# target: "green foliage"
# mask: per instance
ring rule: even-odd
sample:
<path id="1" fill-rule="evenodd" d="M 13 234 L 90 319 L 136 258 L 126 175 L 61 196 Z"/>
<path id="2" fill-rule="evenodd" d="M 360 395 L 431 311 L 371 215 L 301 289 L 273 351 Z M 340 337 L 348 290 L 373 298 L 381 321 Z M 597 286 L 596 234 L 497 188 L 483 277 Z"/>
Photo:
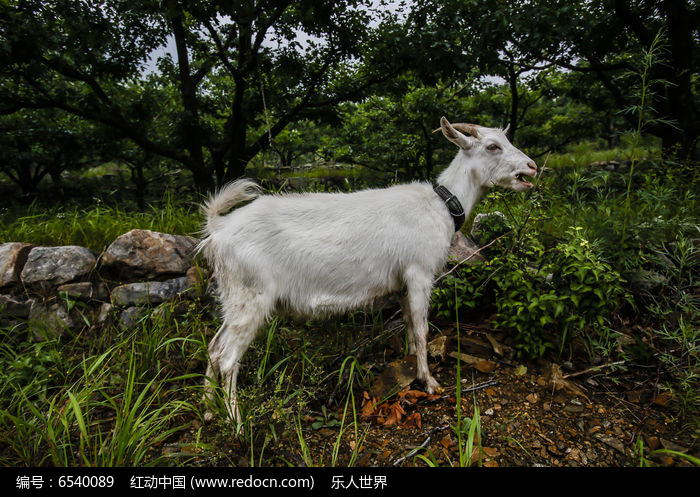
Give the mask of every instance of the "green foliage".
<path id="1" fill-rule="evenodd" d="M 120 353 L 128 350 L 128 342 L 122 342 L 99 354 L 83 358 L 77 365 L 67 356 L 59 363 L 39 358 L 44 365 L 50 364 L 51 368 L 39 367 L 28 373 L 3 375 L 2 402 L 0 414 L 0 429 L 7 435 L 6 440 L 14 455 L 3 453 L 1 457 L 6 461 L 17 459 L 28 466 L 50 464 L 60 466 L 84 465 L 91 466 L 128 466 L 163 463 L 167 458 L 150 455 L 153 447 L 186 428 L 176 421 L 194 408 L 189 402 L 174 398 L 175 389 L 166 393 L 168 382 L 157 375 L 150 379 L 137 378 L 136 355 L 132 352 L 126 370 L 126 383 L 115 381 Z M 12 361 L 4 349 L 0 355 L 0 362 L 5 366 L 8 358 L 16 367 L 18 360 Z M 49 343 L 37 348 L 48 349 L 59 347 L 58 343 Z M 111 424 L 107 412 L 117 416 Z M 58 375 L 51 372 L 60 367 Z"/>
<path id="2" fill-rule="evenodd" d="M 566 234 L 566 242 L 560 243 L 545 253 L 542 249 L 529 249 L 529 253 L 507 254 L 504 263 L 507 269 L 494 278 L 498 287 L 496 294 L 498 314 L 497 325 L 516 333 L 520 349 L 530 357 L 540 357 L 551 344 L 545 337 L 554 335 L 562 348 L 570 336 L 580 336 L 590 339 L 609 334 L 610 313 L 620 305 L 624 294 L 623 281 L 619 273 L 613 270 L 610 265 L 601 260 L 589 242 L 580 235 L 581 228 L 570 228 Z M 524 264 L 533 264 L 529 268 Z"/>
<path id="3" fill-rule="evenodd" d="M 25 193 L 33 193 L 44 177 L 48 175 L 52 178 L 56 186 L 60 186 L 62 173 L 69 169 L 79 169 L 97 158 L 99 146 L 94 137 L 94 128 L 74 117 L 57 111 L 45 110 L 32 112 L 22 111 L 6 116 L 0 116 L 0 171 Z M 91 153 L 86 152 L 85 148 L 92 148 Z"/>
<path id="4" fill-rule="evenodd" d="M 618 354 L 632 362 L 657 362 L 661 387 L 671 391 L 678 414 L 696 430 L 698 415 L 699 254 L 697 161 L 698 114 L 698 42 L 686 20 L 697 17 L 699 7 L 693 2 L 663 2 L 648 16 L 649 2 L 421 0 L 382 11 L 366 1 L 264 3 L 252 12 L 249 3 L 164 2 L 0 0 L 0 167 L 6 191 L 62 193 L 60 207 L 43 210 L 39 199 L 26 210 L 13 206 L 0 211 L 0 240 L 50 245 L 78 244 L 100 253 L 115 237 L 136 227 L 187 235 L 199 232 L 201 218 L 197 208 L 171 196 L 147 204 L 148 186 L 161 188 L 164 176 L 178 191 L 209 188 L 247 172 L 280 190 L 297 175 L 306 190 L 354 189 L 409 179 L 432 179 L 456 152 L 434 129 L 442 116 L 499 128 L 510 122 L 515 144 L 537 160 L 552 151 L 541 189 L 524 198 L 510 192 L 493 191 L 477 209 L 507 213 L 507 227 L 486 226 L 480 245 L 509 232 L 484 252 L 489 262 L 459 267 L 442 278 L 433 295 L 433 314 L 440 319 L 494 316 L 493 325 L 509 331 L 522 357 L 537 357 L 583 346 L 591 359 Z M 97 334 L 35 342 L 31 330 L 3 328 L 0 343 L 0 464 L 145 465 L 187 461 L 187 450 L 174 460 L 156 448 L 184 435 L 200 414 L 201 380 L 207 341 L 218 323 L 200 315 L 201 302 L 143 317 L 137 334 L 106 326 Z M 346 462 L 355 463 L 363 439 L 354 398 L 370 375 L 357 359 L 360 325 L 353 315 L 319 324 L 274 321 L 248 353 L 239 391 L 243 414 L 242 439 L 249 444 L 250 464 L 266 464 L 265 449 L 291 433 L 306 464 L 323 464 L 306 441 L 302 418 L 314 429 L 339 428 L 330 463 L 337 464 L 348 435 L 356 445 Z M 140 213 L 104 205 L 121 184 L 94 193 L 89 186 L 115 165 L 130 174 L 137 191 Z M 469 465 L 481 426 L 477 406 L 471 419 L 459 412 L 452 428 L 459 442 L 460 465 Z M 232 443 L 220 389 L 215 389 L 216 448 Z M 94 203 L 86 209 L 64 201 L 69 187 Z M 325 167 L 292 171 L 291 167 L 320 159 Z M 89 318 L 85 303 L 60 296 L 70 305 Z M 438 462 L 430 452 L 415 457 L 432 466 Z M 334 409 L 324 401 L 339 395 Z M 639 453 L 641 465 L 651 454 Z"/>
<path id="5" fill-rule="evenodd" d="M 620 306 L 625 295 L 623 278 L 610 265 L 602 261 L 590 243 L 580 235 L 581 228 L 569 228 L 566 241 L 547 249 L 531 234 L 521 242 L 521 249 L 516 252 L 507 252 L 494 256 L 487 262 L 461 268 L 447 278 L 435 289 L 433 305 L 438 316 L 448 316 L 451 310 L 463 308 L 484 310 L 490 304 L 496 315 L 494 325 L 511 332 L 521 353 L 528 357 L 539 357 L 558 343 L 560 349 L 574 336 L 594 341 L 609 334 L 609 321 L 611 312 Z"/>
<path id="6" fill-rule="evenodd" d="M 315 417 L 315 419 L 311 425 L 311 429 L 318 430 L 324 427 L 332 428 L 338 426 L 342 423 L 336 418 L 335 414 L 329 413 L 325 405 L 321 405 L 321 415 Z"/>
<path id="7" fill-rule="evenodd" d="M 464 114 L 461 110 L 463 100 L 459 99 L 471 85 L 467 75 L 463 83 L 439 81 L 436 85 L 423 85 L 411 75 L 394 80 L 394 86 L 381 94 L 371 97 L 360 103 L 341 105 L 342 131 L 330 144 L 332 157 L 338 161 L 361 165 L 370 169 L 381 171 L 387 176 L 402 179 L 429 178 L 434 174 L 436 165 L 435 158 L 437 150 L 444 159 L 442 163 L 448 161 L 453 150 L 446 147 L 442 136 L 432 133 L 441 116 L 448 112 L 452 115 Z M 445 147 L 450 153 L 441 152 Z"/>
<path id="8" fill-rule="evenodd" d="M 479 220 L 478 230 L 475 233 L 473 227 L 472 232 L 472 236 L 475 242 L 480 246 L 484 246 L 500 237 L 507 235 L 512 231 L 512 228 L 503 214 L 498 212 L 494 212 L 486 216 L 482 216 Z"/>
<path id="9" fill-rule="evenodd" d="M 483 0 L 421 0 L 380 10 L 365 0 L 285 2 L 253 9 L 247 3 L 204 5 L 198 1 L 129 3 L 117 0 L 90 2 L 23 0 L 6 4 L 0 24 L 0 114 L 2 171 L 26 191 L 32 191 L 47 173 L 59 184 L 62 171 L 82 167 L 96 159 L 124 161 L 133 170 L 136 189 L 143 191 L 150 170 L 163 166 L 174 172 L 188 170 L 186 181 L 201 191 L 245 174 L 247 166 L 270 150 L 279 154 L 279 162 L 288 166 L 301 156 L 319 153 L 407 178 L 430 178 L 445 146 L 429 133 L 443 113 L 459 120 L 502 127 L 510 122 L 515 143 L 535 157 L 578 140 L 604 138 L 613 147 L 621 129 L 638 128 L 638 117 L 645 117 L 644 131 L 661 139 L 663 150 L 684 159 L 697 151 L 697 40 L 686 20 L 697 16 L 697 5 L 685 2 L 662 5 L 651 16 L 644 1 L 609 3 L 591 0 L 559 4 L 546 0 L 518 3 Z M 540 30 L 541 22 L 557 29 Z"/>
<path id="10" fill-rule="evenodd" d="M 689 236 L 682 233 L 677 234 L 673 241 L 654 245 L 649 260 L 646 284 L 651 285 L 648 291 L 644 291 L 640 296 L 649 314 L 649 320 L 653 327 L 653 338 L 659 341 L 660 351 L 658 357 L 668 375 L 666 386 L 675 396 L 680 417 L 697 427 L 700 402 L 700 350 L 699 345 L 700 333 L 700 233 L 694 236 Z"/>
<path id="11" fill-rule="evenodd" d="M 83 3 L 26 1 L 12 2 L 0 21 L 0 65 L 5 82 L 0 85 L 0 114 L 10 114 L 27 109 L 57 109 L 98 127 L 109 144 L 126 139 L 128 148 L 137 147 L 141 152 L 127 154 L 147 164 L 155 157 L 171 161 L 171 168 L 184 167 L 200 191 L 241 176 L 250 161 L 290 124 L 310 119 L 325 119 L 333 115 L 333 107 L 343 101 L 361 99 L 369 88 L 396 72 L 397 60 L 376 49 L 384 43 L 396 44 L 395 17 L 373 9 L 363 0 L 324 2 L 241 3 L 203 4 L 199 1 L 127 3 L 115 0 Z M 87 155 L 90 145 L 79 139 L 77 149 Z M 121 156 L 121 147 L 115 147 L 113 159 Z M 280 136 L 280 143 L 292 141 L 289 136 Z"/>
<path id="12" fill-rule="evenodd" d="M 196 207 L 177 202 L 169 194 L 160 202 L 151 203 L 144 212 L 129 212 L 116 207 L 104 206 L 97 203 L 94 207 L 80 209 L 76 207 L 70 208 L 56 207 L 52 210 L 40 209 L 36 204 L 30 205 L 26 211 L 18 215 L 17 211 L 6 211 L 0 217 L 0 242 L 21 241 L 42 246 L 73 245 L 84 246 L 100 253 L 117 237 L 133 229 L 146 229 L 173 234 L 194 235 L 200 230 L 202 217 Z"/>
<path id="13" fill-rule="evenodd" d="M 199 364 L 205 344 L 201 338 L 202 330 L 210 325 L 199 313 L 191 310 L 176 319 L 170 312 L 152 313 L 138 330 L 124 331 L 108 326 L 102 328 L 99 334 L 70 336 L 44 341 L 31 341 L 32 330 L 0 329 L 3 344 L 0 351 L 0 428 L 5 442 L 0 450 L 0 460 L 3 465 L 106 466 L 141 466 L 171 464 L 191 460 L 192 450 L 203 449 L 196 441 L 181 445 L 175 441 L 192 428 L 192 422 L 200 418 L 201 371 L 188 371 L 189 367 Z M 172 445 L 171 453 L 161 450 L 166 442 Z"/>

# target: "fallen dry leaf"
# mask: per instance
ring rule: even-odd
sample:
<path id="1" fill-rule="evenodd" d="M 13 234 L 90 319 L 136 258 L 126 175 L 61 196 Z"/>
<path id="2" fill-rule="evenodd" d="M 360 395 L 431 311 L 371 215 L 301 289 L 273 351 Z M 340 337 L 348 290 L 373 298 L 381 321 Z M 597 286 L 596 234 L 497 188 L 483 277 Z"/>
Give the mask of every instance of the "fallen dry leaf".
<path id="1" fill-rule="evenodd" d="M 496 368 L 497 364 L 493 361 L 492 361 L 467 354 L 463 353 L 458 353 L 453 351 L 448 354 L 451 357 L 457 359 L 474 367 L 479 371 L 485 373 L 490 373 Z"/>
<path id="2" fill-rule="evenodd" d="M 391 426 L 400 422 L 402 417 L 405 413 L 405 412 L 398 401 L 388 406 L 388 415 L 382 426 Z"/>
<path id="3" fill-rule="evenodd" d="M 664 449 L 671 450 L 677 452 L 683 453 L 687 453 L 689 449 L 685 447 L 679 445 L 673 442 L 662 437 L 660 439 L 661 445 L 662 445 Z"/>
<path id="4" fill-rule="evenodd" d="M 480 456 L 479 448 L 478 447 L 474 447 L 471 457 L 471 464 L 476 464 L 479 462 Z"/>
<path id="5" fill-rule="evenodd" d="M 406 402 L 411 404 L 415 404 L 421 399 L 429 397 L 429 394 L 423 391 L 415 390 L 404 389 L 404 390 L 398 393 L 399 399 Z"/>
<path id="6" fill-rule="evenodd" d="M 618 439 L 608 435 L 599 433 L 593 436 L 604 443 L 613 448 L 622 454 L 625 454 L 625 447 L 623 443 Z"/>
<path id="7" fill-rule="evenodd" d="M 422 419 L 420 413 L 416 412 L 406 417 L 406 418 L 401 425 L 403 428 L 410 429 L 414 428 L 421 429 L 422 427 Z"/>
<path id="8" fill-rule="evenodd" d="M 654 404 L 658 405 L 662 407 L 667 407 L 670 402 L 673 398 L 673 393 L 671 392 L 663 392 L 654 397 L 654 401 L 653 399 Z"/>
<path id="9" fill-rule="evenodd" d="M 416 360 L 415 356 L 407 356 L 405 360 L 394 361 L 388 364 L 384 371 L 378 376 L 375 382 L 370 389 L 370 394 L 377 397 L 384 398 L 392 394 L 405 388 L 416 379 Z"/>
<path id="10" fill-rule="evenodd" d="M 370 397 L 368 393 L 363 391 L 363 399 L 361 405 L 361 416 L 367 418 L 373 416 L 377 416 L 381 408 L 380 401 L 379 397 Z"/>
<path id="11" fill-rule="evenodd" d="M 526 374 L 527 372 L 527 367 L 524 365 L 520 365 L 514 370 L 514 374 L 518 376 L 522 376 Z"/>
<path id="12" fill-rule="evenodd" d="M 489 457 L 492 458 L 496 457 L 499 455 L 499 451 L 497 448 L 487 447 L 482 447 L 483 452 Z"/>
<path id="13" fill-rule="evenodd" d="M 443 336 L 438 337 L 428 343 L 428 351 L 431 357 L 440 357 L 441 360 L 444 360 L 446 352 L 446 343 L 448 337 L 443 335 Z"/>
<path id="14" fill-rule="evenodd" d="M 584 397 L 590 402 L 588 398 L 585 394 L 577 385 L 570 381 L 563 378 L 562 372 L 560 368 L 557 364 L 551 363 L 545 370 L 545 375 L 556 391 L 564 390 L 572 394 Z"/>
<path id="15" fill-rule="evenodd" d="M 497 365 L 498 364 L 493 361 L 489 360 L 481 360 L 477 362 L 477 364 L 473 366 L 479 371 L 483 373 L 489 373 L 493 372 Z"/>
<path id="16" fill-rule="evenodd" d="M 659 437 L 655 436 L 647 436 L 645 438 L 648 446 L 650 450 L 655 450 L 660 447 L 660 442 Z"/>
<path id="17" fill-rule="evenodd" d="M 460 361 L 471 365 L 475 365 L 483 359 L 467 354 L 463 353 L 458 353 L 454 351 L 447 354 L 452 358 L 460 360 Z"/>
<path id="18" fill-rule="evenodd" d="M 626 396 L 628 401 L 634 403 L 640 403 L 642 400 L 642 392 L 638 390 L 632 390 L 634 391 L 630 391 L 626 392 Z"/>
<path id="19" fill-rule="evenodd" d="M 452 440 L 450 434 L 447 434 L 441 439 L 439 443 L 447 450 L 452 443 Z"/>
<path id="20" fill-rule="evenodd" d="M 570 452 L 567 454 L 566 459 L 580 463 L 584 463 L 584 465 L 586 461 L 586 457 L 581 450 L 576 448 L 572 448 Z"/>

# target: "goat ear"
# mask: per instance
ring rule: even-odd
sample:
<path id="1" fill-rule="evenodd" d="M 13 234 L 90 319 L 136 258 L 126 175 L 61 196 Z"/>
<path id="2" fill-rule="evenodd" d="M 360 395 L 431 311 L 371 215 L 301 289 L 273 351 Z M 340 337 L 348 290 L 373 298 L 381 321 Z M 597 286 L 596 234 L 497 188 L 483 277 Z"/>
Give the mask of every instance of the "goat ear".
<path id="1" fill-rule="evenodd" d="M 441 124 L 441 129 L 444 136 L 449 140 L 464 150 L 471 148 L 472 144 L 471 139 L 466 136 L 455 129 L 443 115 L 440 122 Z"/>

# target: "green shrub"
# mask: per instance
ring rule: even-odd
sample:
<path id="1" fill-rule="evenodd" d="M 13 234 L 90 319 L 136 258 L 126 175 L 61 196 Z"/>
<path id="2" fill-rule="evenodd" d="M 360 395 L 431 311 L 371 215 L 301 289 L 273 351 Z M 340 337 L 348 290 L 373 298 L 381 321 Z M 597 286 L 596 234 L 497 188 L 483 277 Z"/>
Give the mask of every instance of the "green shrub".
<path id="1" fill-rule="evenodd" d="M 610 315 L 621 303 L 625 293 L 621 276 L 599 257 L 589 242 L 580 235 L 582 228 L 570 228 L 567 232 L 567 239 L 531 262 L 532 267 L 526 266 L 518 255 L 508 254 L 506 260 L 512 270 L 503 272 L 496 279 L 499 288 L 496 294 L 498 310 L 498 325 L 517 334 L 518 346 L 525 355 L 532 357 L 540 356 L 553 344 L 545 338 L 553 333 L 562 348 L 570 337 L 579 335 L 585 339 L 595 341 L 598 335 L 607 336 L 609 329 Z"/>
<path id="2" fill-rule="evenodd" d="M 521 354 L 528 357 L 540 357 L 557 342 L 562 347 L 575 335 L 594 342 L 609 335 L 609 320 L 612 311 L 619 307 L 626 295 L 621 275 L 600 258 L 593 245 L 581 236 L 581 228 L 570 228 L 567 232 L 567 239 L 548 250 L 532 235 L 525 236 L 520 250 L 503 252 L 486 263 L 461 268 L 446 277 L 434 292 L 433 308 L 438 316 L 449 316 L 456 309 L 486 309 L 490 301 L 495 308 L 496 318 L 495 325 L 512 333 Z"/>

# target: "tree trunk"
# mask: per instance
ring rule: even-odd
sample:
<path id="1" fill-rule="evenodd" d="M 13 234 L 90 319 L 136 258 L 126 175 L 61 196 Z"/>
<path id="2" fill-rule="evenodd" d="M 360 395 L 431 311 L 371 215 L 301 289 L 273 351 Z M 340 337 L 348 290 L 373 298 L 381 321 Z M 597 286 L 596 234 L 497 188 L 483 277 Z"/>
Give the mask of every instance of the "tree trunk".
<path id="1" fill-rule="evenodd" d="M 146 205 L 145 198 L 146 181 L 144 175 L 142 162 L 138 161 L 130 165 L 131 173 L 131 178 L 136 190 L 136 198 L 138 207 L 141 211 L 145 210 Z"/>
<path id="2" fill-rule="evenodd" d="M 232 154 L 232 158 L 228 161 L 223 180 L 224 183 L 232 181 L 245 175 L 245 170 L 252 157 L 247 151 L 242 151 L 238 154 Z"/>
<path id="3" fill-rule="evenodd" d="M 428 129 L 423 128 L 423 133 L 425 141 L 425 146 L 424 150 L 425 158 L 425 180 L 431 180 L 434 165 L 433 160 L 433 149 L 432 145 L 431 138 L 432 133 L 427 130 Z"/>
<path id="4" fill-rule="evenodd" d="M 693 31 L 687 6 L 685 0 L 665 0 L 663 4 L 666 15 L 667 34 L 670 42 L 670 64 L 662 67 L 662 73 L 668 73 L 667 77 L 674 85 L 667 90 L 668 114 L 676 123 L 679 129 L 670 128 L 666 135 L 662 137 L 664 151 L 668 151 L 674 147 L 678 148 L 676 156 L 680 159 L 697 159 L 696 145 L 700 128 L 698 124 L 698 111 L 692 91 L 691 75 L 695 72 L 697 68 L 692 67 L 693 55 Z"/>
<path id="5" fill-rule="evenodd" d="M 510 141 L 514 142 L 515 135 L 518 127 L 518 118 L 519 96 L 517 85 L 518 81 L 518 75 L 512 62 L 507 65 L 508 73 L 508 79 L 511 95 L 510 115 L 510 119 L 507 136 Z"/>
<path id="6" fill-rule="evenodd" d="M 672 125 L 660 123 L 649 127 L 648 132 L 662 139 L 662 149 L 664 154 L 681 160 L 698 159 L 697 141 L 700 130 L 698 111 L 692 89 L 691 75 L 697 71 L 693 66 L 694 54 L 693 30 L 691 17 L 686 0 L 665 0 L 660 3 L 660 8 L 665 15 L 668 60 L 653 67 L 653 80 L 668 82 L 665 98 L 655 103 L 659 116 L 672 122 Z M 615 0 L 614 6 L 617 14 L 646 48 L 650 46 L 655 34 L 645 26 L 642 19 L 630 6 L 627 0 Z"/>
<path id="7" fill-rule="evenodd" d="M 190 72 L 189 58 L 185 35 L 185 30 L 181 13 L 171 18 L 176 47 L 180 81 L 180 88 L 184 110 L 182 120 L 182 137 L 189 156 L 189 163 L 185 164 L 192 172 L 195 185 L 198 191 L 203 192 L 212 189 L 213 185 L 211 173 L 204 163 L 202 132 L 199 120 L 198 103 L 196 92 L 196 83 Z"/>
<path id="8" fill-rule="evenodd" d="M 32 194 L 36 192 L 38 185 L 44 177 L 49 171 L 49 167 L 41 167 L 41 165 L 35 162 L 29 163 L 20 163 L 19 167 L 15 169 L 16 175 L 7 174 L 22 190 L 26 194 Z"/>

